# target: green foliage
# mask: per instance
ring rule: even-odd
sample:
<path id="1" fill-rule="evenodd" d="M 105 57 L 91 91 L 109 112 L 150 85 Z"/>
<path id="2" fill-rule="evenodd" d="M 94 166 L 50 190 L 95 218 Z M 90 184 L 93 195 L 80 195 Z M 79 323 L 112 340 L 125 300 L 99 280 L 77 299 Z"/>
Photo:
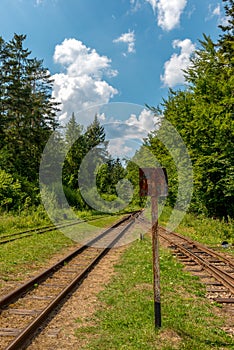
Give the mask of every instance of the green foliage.
<path id="1" fill-rule="evenodd" d="M 56 190 L 52 189 L 47 188 L 49 187 L 43 186 L 41 188 L 40 194 L 43 200 L 46 204 L 46 210 L 49 216 L 53 218 L 54 220 L 58 219 L 59 221 L 60 217 L 60 214 L 58 209 L 59 207 L 59 199 L 57 195 L 55 194 L 57 193 Z"/>
<path id="2" fill-rule="evenodd" d="M 15 35 L 8 43 L 0 36 L 0 154 L 1 168 L 21 183 L 23 192 L 26 191 L 22 196 L 22 202 L 14 199 L 14 203 L 12 207 L 22 206 L 26 196 L 31 198 L 32 205 L 37 203 L 38 181 L 39 166 L 42 152 L 50 134 L 58 125 L 56 119 L 57 105 L 51 97 L 52 89 L 52 81 L 49 73 L 47 69 L 43 67 L 42 61 L 35 58 L 30 57 L 31 52 L 24 48 L 25 35 Z M 11 200 L 9 196 L 3 199 L 10 205 Z M 29 205 L 29 199 L 27 199 L 27 205 Z"/>
<path id="3" fill-rule="evenodd" d="M 214 246 L 221 249 L 221 244 L 224 240 L 228 240 L 230 247 L 224 250 L 229 251 L 234 253 L 234 245 L 233 247 L 234 239 L 234 230 L 233 219 L 228 217 L 227 221 L 207 218 L 207 217 L 200 215 L 195 217 L 192 213 L 185 215 L 183 220 L 178 229 L 178 231 L 185 235 L 190 237 L 193 239 L 206 244 L 210 246 Z"/>
<path id="4" fill-rule="evenodd" d="M 76 122 L 75 115 L 73 112 L 71 118 L 67 124 L 65 128 L 65 137 L 66 143 L 68 150 L 71 148 L 74 143 L 78 140 L 81 135 L 83 130 L 83 126 L 80 125 Z"/>
<path id="5" fill-rule="evenodd" d="M 119 158 L 115 159 L 108 159 L 107 162 L 102 165 L 101 166 L 98 170 L 96 184 L 97 182 L 97 187 L 100 192 L 101 193 L 112 194 L 117 196 L 116 187 L 116 186 L 120 180 L 125 178 L 126 174 L 126 170 L 123 167 L 121 163 Z"/>
<path id="6" fill-rule="evenodd" d="M 105 134 L 104 129 L 101 125 L 96 115 L 94 118 L 94 120 L 87 128 L 87 130 L 84 130 L 84 127 L 76 122 L 74 112 L 71 118 L 65 127 L 65 143 L 67 152 L 63 168 L 63 183 L 68 187 L 72 189 L 78 189 L 78 175 L 79 169 L 83 159 L 88 153 L 91 149 L 92 150 L 95 146 L 97 151 L 95 159 L 91 160 L 95 163 L 98 160 L 105 160 L 107 156 L 107 152 L 106 148 L 108 143 L 105 140 Z M 86 178 L 89 179 L 89 169 L 92 168 L 92 164 L 87 163 L 86 170 L 87 174 Z"/>
<path id="7" fill-rule="evenodd" d="M 219 41 L 219 45 L 222 53 L 227 57 L 230 65 L 233 69 L 234 59 L 234 1 L 232 0 L 223 0 L 225 6 L 224 6 L 226 17 L 226 22 L 223 24 L 219 25 L 223 32 Z"/>
<path id="8" fill-rule="evenodd" d="M 86 195 L 91 201 L 99 206 L 99 197 L 110 203 L 115 200 L 115 205 L 122 204 L 123 200 L 117 197 L 122 192 L 122 198 L 127 197 L 128 191 L 125 182 L 119 182 L 126 177 L 126 171 L 121 163 L 120 159 L 112 159 L 107 150 L 108 142 L 104 139 L 106 138 L 103 126 L 102 127 L 96 115 L 93 122 L 84 131 L 84 127 L 76 123 L 74 113 L 65 128 L 65 143 L 67 152 L 63 168 L 63 181 L 65 194 L 70 205 L 81 210 L 91 209 L 84 201 L 80 193 L 78 182 L 78 174 L 82 163 L 82 189 L 85 189 Z M 93 156 L 85 158 L 85 156 L 93 152 Z M 91 176 L 96 177 L 94 182 L 91 182 Z M 85 159 L 85 162 L 81 163 Z"/>
<path id="9" fill-rule="evenodd" d="M 85 153 L 85 142 L 83 134 L 82 136 L 83 127 L 76 122 L 74 112 L 71 118 L 65 127 L 65 142 L 67 154 L 64 162 L 63 171 L 63 180 L 66 185 L 73 189 L 78 189 L 78 184 L 77 177 L 79 169 L 83 156 Z"/>
<path id="10" fill-rule="evenodd" d="M 161 116 L 161 126 L 166 119 L 175 127 L 182 137 L 186 145 L 193 165 L 194 179 L 194 193 L 191 208 L 196 212 L 219 218 L 233 216 L 234 210 L 234 155 L 233 151 L 234 137 L 234 82 L 233 57 L 229 54 L 234 42 L 233 29 L 233 1 L 229 1 L 232 8 L 226 8 L 227 13 L 232 14 L 227 28 L 228 34 L 223 36 L 217 45 L 210 38 L 204 34 L 204 39 L 200 41 L 200 46 L 191 59 L 190 66 L 185 72 L 185 77 L 187 84 L 185 90 L 169 91 L 168 99 L 164 100 L 162 104 L 162 109 L 151 107 L 152 111 L 157 115 Z M 170 194 L 170 206 L 176 200 L 177 184 L 175 165 L 172 159 L 158 139 L 159 130 L 149 135 L 146 144 L 168 170 Z M 170 140 L 170 132 L 166 138 Z M 183 163 L 183 155 L 181 159 Z"/>
<path id="11" fill-rule="evenodd" d="M 191 238 L 196 241 L 207 245 L 211 247 L 215 247 L 216 250 L 223 250 L 221 243 L 226 240 L 229 242 L 229 247 L 224 249 L 225 252 L 229 252 L 234 254 L 234 221 L 230 216 L 226 220 L 222 220 L 210 218 L 207 217 L 203 214 L 198 215 L 193 213 L 186 213 L 178 227 L 176 228 L 176 232 Z M 165 227 L 167 224 L 173 208 L 165 206 L 162 214 L 159 218 L 159 224 Z M 177 210 L 176 213 L 179 217 L 180 214 Z"/>
<path id="12" fill-rule="evenodd" d="M 0 169 L 0 208 L 3 209 L 9 209 L 12 207 L 18 207 L 16 206 L 20 203 L 21 195 L 21 185 L 19 181 L 14 179 L 13 176 Z"/>
<path id="13" fill-rule="evenodd" d="M 140 190 L 139 185 L 139 167 L 134 161 L 128 160 L 127 159 L 126 173 L 127 171 L 126 179 L 129 180 L 133 187 L 133 196 L 132 203 L 130 203 L 134 206 L 143 206 L 145 199 L 139 195 Z"/>
<path id="14" fill-rule="evenodd" d="M 8 173 L 4 170 L 0 170 L 0 210 L 18 210 L 18 212 L 22 211 L 22 210 L 26 209 L 34 204 L 39 204 L 38 190 L 36 186 L 23 177 L 16 177 Z"/>
<path id="15" fill-rule="evenodd" d="M 69 205 L 77 209 L 78 210 L 84 210 L 88 208 L 87 204 L 84 201 L 80 193 L 79 189 L 73 189 L 67 186 L 63 186 L 64 193 L 68 201 Z"/>
<path id="16" fill-rule="evenodd" d="M 63 254 L 63 249 L 73 246 L 75 244 L 65 234 L 58 230 L 54 230 L 41 235 L 36 234 L 30 237 L 12 242 L 7 245 L 1 246 L 0 265 L 0 288 L 2 280 L 18 281 L 23 279 L 28 278 L 28 273 L 36 272 L 49 259 L 56 253 Z M 14 215 L 4 212 L 0 217 L 0 235 L 2 234 L 18 232 L 30 228 L 41 227 L 51 224 L 46 212 L 40 204 L 37 208 L 33 207 L 20 212 L 20 215 Z M 83 211 L 77 213 L 78 218 L 86 220 L 90 220 L 90 227 L 94 225 L 102 228 L 110 225 L 119 219 L 117 216 L 111 216 L 101 217 L 100 213 L 96 213 L 89 211 Z M 84 228 L 84 233 L 87 234 L 87 223 Z M 70 229 L 74 232 L 74 227 Z"/>
<path id="17" fill-rule="evenodd" d="M 45 263 L 46 259 L 51 258 L 54 254 L 58 252 L 62 249 L 73 245 L 72 241 L 58 230 L 54 230 L 46 233 L 45 235 L 38 235 L 36 234 L 31 237 L 16 241 L 11 243 L 10 250 L 8 245 L 1 246 L 0 273 L 2 278 L 6 277 L 14 279 L 21 278 L 19 277 L 28 272 L 30 266 L 32 272 L 38 270 L 38 267 L 42 266 L 42 263 Z"/>
<path id="18" fill-rule="evenodd" d="M 145 146 L 149 148 L 151 152 L 155 155 L 158 161 L 160 162 L 161 166 L 166 168 L 168 177 L 168 185 L 169 190 L 168 197 L 168 205 L 170 206 L 174 206 L 176 201 L 176 197 L 178 188 L 178 179 L 176 165 L 169 151 L 158 137 L 158 131 L 152 132 L 154 133 L 149 134 L 148 138 L 145 143 Z M 170 134 L 169 137 L 170 139 Z"/>
<path id="19" fill-rule="evenodd" d="M 1 212 L 0 221 L 0 234 L 5 233 L 12 233 L 21 231 L 25 229 L 32 228 L 39 226 L 43 226 L 47 225 L 51 223 L 42 205 L 38 205 L 37 207 L 33 206 L 27 207 L 29 208 L 24 208 L 16 213 L 13 214 L 12 211 L 7 212 L 5 211 Z"/>
<path id="20" fill-rule="evenodd" d="M 85 136 L 86 150 L 88 151 L 92 149 L 94 147 L 100 145 L 98 144 L 103 144 L 104 146 L 105 151 L 108 144 L 107 140 L 106 142 L 105 139 L 105 134 L 104 127 L 100 125 L 97 115 L 95 115 L 94 120 L 87 128 L 86 133 L 85 131 Z"/>
<path id="21" fill-rule="evenodd" d="M 148 350 L 153 349 L 182 349 L 186 350 L 195 349 L 207 350 L 224 348 L 232 350 L 233 340 L 220 329 L 224 323 L 221 318 L 215 315 L 215 307 L 211 305 L 209 301 L 204 299 L 205 291 L 197 279 L 184 271 L 181 264 L 177 262 L 170 252 L 164 250 L 160 250 L 161 288 L 162 316 L 162 328 L 156 332 L 154 328 L 154 310 L 152 278 L 152 245 L 148 236 L 142 241 L 138 240 L 125 251 L 121 259 L 115 267 L 116 273 L 111 282 L 99 296 L 101 307 L 97 310 L 95 315 L 84 319 L 80 318 L 77 322 L 76 336 L 84 338 L 84 349 L 101 349 L 105 350 L 130 349 Z"/>
<path id="22" fill-rule="evenodd" d="M 42 61 L 30 57 L 30 51 L 22 46 L 27 36 L 15 34 L 12 40 L 6 42 L 2 41 L 0 57 L 1 64 L 1 71 L 0 82 L 1 88 L 0 101 L 1 107 L 0 111 L 1 122 L 3 129 L 3 150 L 8 152 L 9 157 L 7 160 L 8 169 L 33 181 L 38 177 L 38 167 L 42 151 L 50 133 L 57 125 L 55 118 L 56 108 L 51 99 L 51 92 L 52 82 L 49 73 L 42 65 Z"/>

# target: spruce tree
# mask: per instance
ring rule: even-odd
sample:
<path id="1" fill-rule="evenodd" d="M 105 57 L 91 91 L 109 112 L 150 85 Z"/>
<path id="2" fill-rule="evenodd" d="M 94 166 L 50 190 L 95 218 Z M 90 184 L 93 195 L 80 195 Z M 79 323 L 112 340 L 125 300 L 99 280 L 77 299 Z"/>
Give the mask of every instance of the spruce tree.
<path id="1" fill-rule="evenodd" d="M 85 150 L 84 135 L 82 134 L 83 126 L 76 122 L 74 112 L 71 118 L 65 127 L 65 142 L 67 154 L 65 160 L 63 168 L 63 180 L 66 185 L 73 189 L 77 189 L 78 185 L 78 181 L 77 180 L 79 168 L 84 154 L 85 154 Z"/>
<path id="2" fill-rule="evenodd" d="M 189 68 L 185 71 L 186 89 L 174 91 L 170 90 L 168 98 L 164 100 L 161 114 L 174 126 L 183 138 L 188 150 L 193 164 L 194 176 L 194 186 L 193 209 L 214 217 L 224 217 L 233 216 L 234 208 L 234 158 L 233 154 L 234 132 L 234 85 L 232 60 L 228 46 L 214 43 L 210 37 L 204 34 L 204 39 L 200 41 L 200 46 L 191 59 Z M 156 137 L 159 131 L 148 136 L 147 145 L 168 168 L 173 170 L 172 161 Z M 228 43 L 234 40 L 229 31 Z M 152 111 L 157 113 L 157 109 L 152 107 Z M 172 187 L 175 196 L 177 190 Z"/>
<path id="3" fill-rule="evenodd" d="M 0 63 L 1 73 L 0 78 L 1 89 L 0 96 L 1 118 L 0 128 L 1 138 L 1 151 L 2 165 L 6 171 L 11 172 L 35 182 L 37 179 L 41 154 L 50 134 L 58 125 L 56 120 L 57 104 L 51 99 L 52 87 L 52 82 L 51 77 L 47 69 L 43 67 L 42 61 L 35 58 L 30 58 L 31 52 L 24 48 L 25 35 L 19 35 L 15 34 L 12 40 L 5 42 L 2 37 L 0 40 Z"/>
<path id="4" fill-rule="evenodd" d="M 226 14 L 224 23 L 218 26 L 222 29 L 222 34 L 220 35 L 220 39 L 218 43 L 222 53 L 227 57 L 233 68 L 234 64 L 234 0 L 223 0 L 224 4 L 225 14 Z"/>
<path id="5" fill-rule="evenodd" d="M 103 148 L 107 147 L 108 142 L 105 141 L 105 133 L 103 125 L 102 127 L 98 119 L 97 115 L 95 115 L 93 122 L 87 127 L 87 131 L 85 132 L 86 146 L 86 152 L 87 152 L 94 147 L 100 144 L 100 143 L 105 147 Z"/>

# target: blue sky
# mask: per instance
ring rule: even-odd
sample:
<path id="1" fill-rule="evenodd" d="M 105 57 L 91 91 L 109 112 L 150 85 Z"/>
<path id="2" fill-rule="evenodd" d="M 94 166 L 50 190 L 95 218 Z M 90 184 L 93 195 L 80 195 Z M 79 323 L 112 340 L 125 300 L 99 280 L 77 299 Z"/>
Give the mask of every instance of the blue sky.
<path id="1" fill-rule="evenodd" d="M 220 32 L 217 26 L 224 20 L 224 14 L 222 1 L 204 0 L 76 0 L 0 0 L 0 35 L 6 40 L 10 40 L 14 33 L 27 35 L 25 46 L 31 50 L 33 56 L 44 60 L 44 66 L 48 68 L 55 80 L 53 95 L 62 103 L 61 115 L 65 117 L 94 105 L 112 102 L 121 102 L 142 105 L 148 104 L 156 107 L 167 95 L 168 87 L 178 88 L 183 82 L 181 68 L 185 68 L 189 63 L 189 58 L 201 38 L 203 32 L 209 35 L 216 41 Z M 142 118 L 141 122 L 143 127 L 146 119 Z M 84 125 L 86 120 L 81 120 Z"/>

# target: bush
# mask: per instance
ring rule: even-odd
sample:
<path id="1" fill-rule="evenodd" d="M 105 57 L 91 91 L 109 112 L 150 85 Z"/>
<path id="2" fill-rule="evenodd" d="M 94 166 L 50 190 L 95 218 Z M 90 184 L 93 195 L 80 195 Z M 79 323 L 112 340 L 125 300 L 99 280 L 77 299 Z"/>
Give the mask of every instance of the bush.
<path id="1" fill-rule="evenodd" d="M 7 210 L 7 211 L 12 208 L 18 208 L 21 203 L 22 199 L 21 184 L 18 179 L 15 180 L 13 176 L 5 171 L 0 169 L 0 208 L 3 209 Z"/>
<path id="2" fill-rule="evenodd" d="M 64 193 L 70 206 L 74 207 L 79 210 L 86 209 L 88 207 L 84 201 L 78 189 L 71 189 L 70 187 L 64 186 L 63 189 L 64 189 Z"/>

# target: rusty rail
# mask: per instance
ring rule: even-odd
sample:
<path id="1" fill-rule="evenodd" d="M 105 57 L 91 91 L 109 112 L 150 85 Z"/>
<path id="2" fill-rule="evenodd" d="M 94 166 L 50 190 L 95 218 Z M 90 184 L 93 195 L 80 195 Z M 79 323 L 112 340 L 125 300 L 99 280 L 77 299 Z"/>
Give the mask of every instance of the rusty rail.
<path id="1" fill-rule="evenodd" d="M 104 236 L 112 229 L 128 219 L 130 219 L 130 221 L 120 232 L 109 244 L 106 248 L 102 249 L 98 254 L 86 268 L 74 278 L 50 304 L 26 327 L 20 333 L 4 350 L 18 350 L 24 348 L 27 344 L 33 337 L 38 328 L 48 317 L 51 313 L 61 302 L 78 284 L 80 284 L 87 275 L 94 267 L 108 252 L 118 241 L 133 224 L 135 218 L 129 217 L 122 220 L 114 225 L 99 236 Z M 92 242 L 97 240 L 96 237 Z"/>
<path id="2" fill-rule="evenodd" d="M 0 235 L 0 245 L 15 241 L 24 238 L 30 237 L 34 235 L 35 234 L 41 234 L 49 232 L 63 228 L 80 224 L 86 222 L 85 220 L 74 220 L 76 221 L 56 225 L 56 226 L 53 224 L 45 226 L 29 229 L 23 231 L 17 232 L 10 234 L 4 235 Z M 94 221 L 100 219 L 100 217 L 92 219 L 87 221 Z"/>
<path id="3" fill-rule="evenodd" d="M 221 269 L 213 263 L 197 255 L 198 253 L 201 254 L 202 252 L 207 254 L 211 257 L 219 258 L 220 263 L 225 263 L 229 268 L 233 269 L 233 275 L 234 273 L 234 264 L 228 259 L 222 255 L 212 250 L 197 242 L 195 242 L 188 238 L 182 236 L 177 233 L 172 232 L 168 232 L 164 228 L 160 227 L 160 231 L 159 235 L 171 244 L 177 249 L 207 271 L 233 294 L 234 294 L 234 277 L 225 271 Z M 181 239 L 184 242 L 175 242 L 174 237 Z M 192 248 L 193 249 L 197 249 L 197 251 L 193 252 Z M 164 233 L 161 232 L 164 231 Z"/>
<path id="4" fill-rule="evenodd" d="M 0 299 L 0 314 L 2 309 L 12 303 L 33 288 L 37 285 L 41 283 L 50 276 L 56 271 L 64 266 L 64 264 L 68 262 L 78 255 L 84 251 L 87 247 L 92 245 L 100 239 L 107 235 L 111 230 L 130 218 L 132 215 L 128 215 L 114 224 L 109 228 L 93 239 L 87 242 L 82 246 L 76 249 L 71 253 L 70 253 L 52 266 L 25 283 L 18 288 L 14 290 Z"/>
<path id="5" fill-rule="evenodd" d="M 160 230 L 163 231 L 167 234 L 173 234 L 173 236 L 177 237 L 180 239 L 182 239 L 189 244 L 195 244 L 197 248 L 199 248 L 208 254 L 212 255 L 222 260 L 222 261 L 227 263 L 230 267 L 234 269 L 234 263 L 231 262 L 231 261 L 221 254 L 209 248 L 202 244 L 187 237 L 181 235 L 175 232 L 169 232 L 164 228 L 160 226 Z M 234 257 L 233 260 L 234 262 Z"/>

